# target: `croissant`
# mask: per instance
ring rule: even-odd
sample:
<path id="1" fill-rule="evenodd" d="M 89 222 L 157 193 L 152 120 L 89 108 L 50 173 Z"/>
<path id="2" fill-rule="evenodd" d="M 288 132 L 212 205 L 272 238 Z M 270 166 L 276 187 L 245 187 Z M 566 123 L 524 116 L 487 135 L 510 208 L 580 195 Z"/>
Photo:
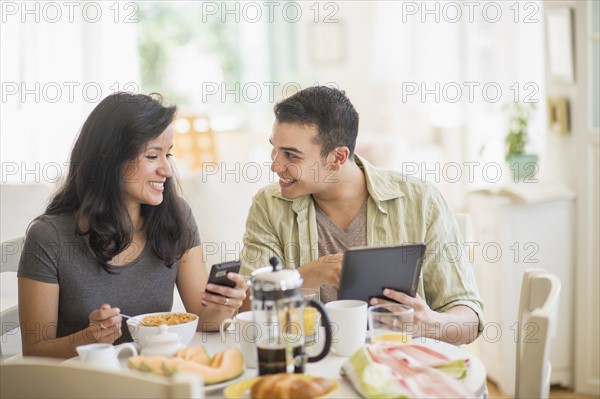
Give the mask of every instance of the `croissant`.
<path id="1" fill-rule="evenodd" d="M 269 375 L 260 378 L 251 388 L 251 399 L 306 399 L 315 398 L 324 395 L 333 389 L 333 384 L 329 381 L 323 378 L 317 377 L 310 377 L 299 374 L 288 374 L 283 373 L 279 374 Z"/>

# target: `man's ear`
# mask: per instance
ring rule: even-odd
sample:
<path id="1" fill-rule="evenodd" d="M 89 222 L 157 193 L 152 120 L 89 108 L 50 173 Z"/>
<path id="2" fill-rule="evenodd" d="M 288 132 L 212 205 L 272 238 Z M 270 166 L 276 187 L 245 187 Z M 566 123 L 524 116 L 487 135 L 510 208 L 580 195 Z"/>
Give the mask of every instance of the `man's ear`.
<path id="1" fill-rule="evenodd" d="M 330 152 L 328 162 L 329 166 L 334 170 L 339 170 L 343 164 L 347 163 L 350 153 L 349 148 L 345 146 L 341 146 L 334 149 Z"/>

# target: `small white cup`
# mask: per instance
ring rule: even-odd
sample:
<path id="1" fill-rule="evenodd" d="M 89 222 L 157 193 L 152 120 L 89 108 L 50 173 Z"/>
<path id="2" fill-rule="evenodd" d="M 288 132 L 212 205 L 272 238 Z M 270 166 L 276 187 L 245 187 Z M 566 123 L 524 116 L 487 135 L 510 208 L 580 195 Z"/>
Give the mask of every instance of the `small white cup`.
<path id="1" fill-rule="evenodd" d="M 365 344 L 367 332 L 367 303 L 359 300 L 338 300 L 330 302 L 325 305 L 333 330 L 332 345 L 332 349 L 335 354 L 339 356 L 351 356 L 358 349 Z"/>
<path id="2" fill-rule="evenodd" d="M 120 352 L 125 349 L 130 350 L 133 356 L 137 356 L 137 351 L 135 347 L 132 343 L 126 343 L 116 346 L 106 343 L 95 343 L 85 345 L 77 346 L 76 350 L 79 356 L 81 362 L 97 367 L 107 369 L 117 370 L 121 368 L 118 358 Z"/>
<path id="3" fill-rule="evenodd" d="M 267 337 L 268 329 L 266 325 L 262 323 L 254 321 L 252 310 L 237 314 L 233 319 L 226 319 L 221 323 L 220 330 L 221 338 L 224 343 L 227 339 L 226 335 L 231 335 L 235 337 L 235 342 L 239 344 L 240 349 L 245 360 L 246 367 L 251 368 L 257 368 L 257 347 L 256 345 L 258 341 Z M 228 330 L 225 328 L 226 324 L 235 324 L 235 330 Z"/>

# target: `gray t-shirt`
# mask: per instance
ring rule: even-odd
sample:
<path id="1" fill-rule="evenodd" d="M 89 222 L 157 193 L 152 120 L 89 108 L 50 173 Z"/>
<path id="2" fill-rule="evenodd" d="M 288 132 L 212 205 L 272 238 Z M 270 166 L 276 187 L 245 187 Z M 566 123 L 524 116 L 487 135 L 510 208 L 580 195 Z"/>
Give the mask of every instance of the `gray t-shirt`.
<path id="1" fill-rule="evenodd" d="M 66 336 L 89 327 L 89 313 L 106 303 L 119 308 L 123 314 L 134 315 L 171 310 L 175 283 L 180 261 L 177 261 L 169 268 L 154 253 L 148 241 L 138 258 L 132 260 L 123 266 L 108 266 L 109 270 L 115 273 L 108 273 L 93 255 L 84 238 L 76 233 L 74 215 L 70 214 L 43 216 L 31 225 L 27 234 L 17 276 L 60 286 L 57 332 L 57 337 Z M 132 340 L 124 321 L 122 325 L 123 334 L 115 343 L 127 342 Z M 194 246 L 200 245 L 200 238 L 193 215 L 189 219 L 196 234 Z M 45 327 L 41 326 L 37 329 L 42 333 Z"/>

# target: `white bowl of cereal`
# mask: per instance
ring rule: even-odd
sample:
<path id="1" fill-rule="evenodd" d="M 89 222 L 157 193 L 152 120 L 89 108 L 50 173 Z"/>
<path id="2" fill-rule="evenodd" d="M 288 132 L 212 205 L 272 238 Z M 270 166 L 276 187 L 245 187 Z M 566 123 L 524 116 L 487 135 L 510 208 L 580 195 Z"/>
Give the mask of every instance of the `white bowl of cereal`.
<path id="1" fill-rule="evenodd" d="M 175 333 L 180 336 L 182 345 L 188 345 L 191 341 L 196 331 L 198 323 L 198 316 L 192 313 L 170 312 L 158 312 L 139 315 L 127 320 L 127 326 L 134 342 L 142 348 L 147 345 L 147 337 L 159 333 L 159 325 L 164 324 L 168 326 L 168 332 Z"/>

